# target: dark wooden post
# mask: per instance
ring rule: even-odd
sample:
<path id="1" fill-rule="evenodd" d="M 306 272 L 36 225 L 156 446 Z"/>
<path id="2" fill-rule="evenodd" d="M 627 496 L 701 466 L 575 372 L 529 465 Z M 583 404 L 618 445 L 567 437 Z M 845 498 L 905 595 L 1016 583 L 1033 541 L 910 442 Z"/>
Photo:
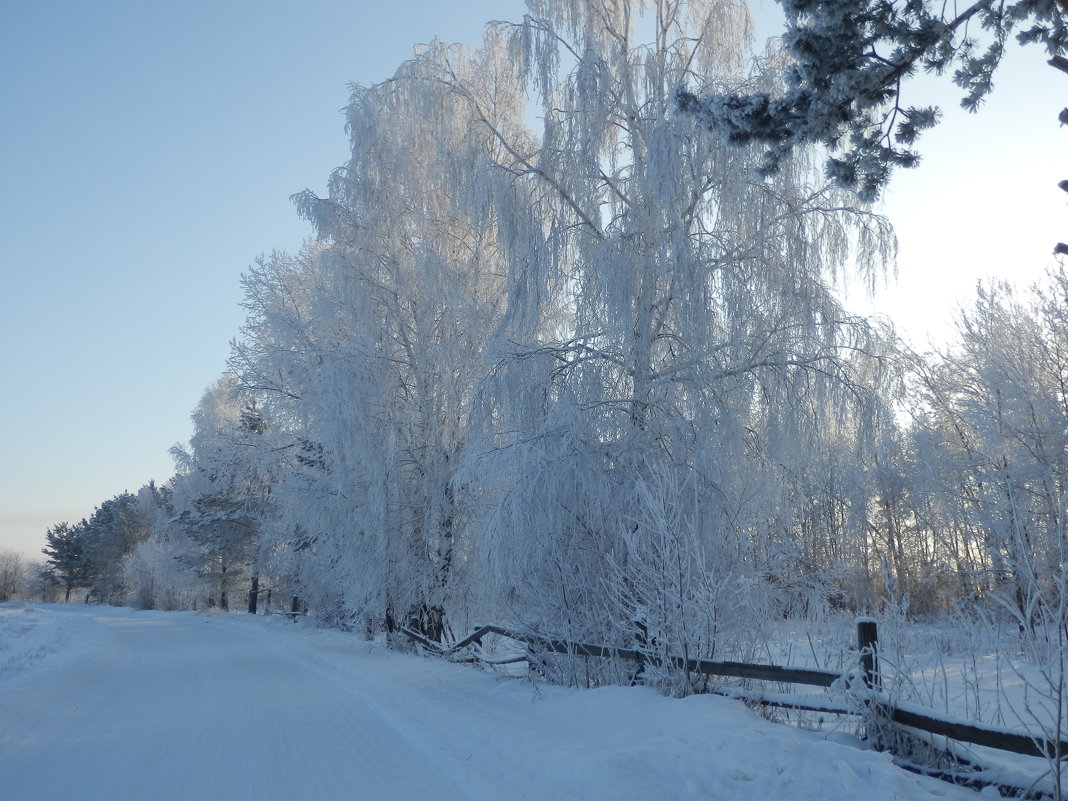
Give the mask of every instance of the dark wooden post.
<path id="1" fill-rule="evenodd" d="M 880 689 L 881 685 L 878 657 L 878 636 L 876 620 L 868 618 L 858 618 L 856 622 L 857 626 L 857 640 L 865 686 L 870 689 Z"/>
<path id="2" fill-rule="evenodd" d="M 254 615 L 257 613 L 259 590 L 259 577 L 254 575 L 251 579 L 251 585 L 248 600 L 248 613 Z"/>
<path id="3" fill-rule="evenodd" d="M 635 640 L 636 650 L 638 657 L 638 666 L 635 673 L 631 677 L 630 685 L 635 686 L 639 681 L 643 675 L 646 667 L 646 655 L 648 643 L 647 625 L 642 620 L 635 620 L 634 623 L 636 631 Z"/>

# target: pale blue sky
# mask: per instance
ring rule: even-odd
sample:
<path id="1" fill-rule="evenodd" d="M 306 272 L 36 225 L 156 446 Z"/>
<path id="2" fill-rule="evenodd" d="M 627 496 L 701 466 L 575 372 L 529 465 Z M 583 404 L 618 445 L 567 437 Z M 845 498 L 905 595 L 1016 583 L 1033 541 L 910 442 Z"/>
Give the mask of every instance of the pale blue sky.
<path id="1" fill-rule="evenodd" d="M 387 79 L 418 43 L 437 36 L 450 41 L 477 41 L 486 19 L 522 17 L 519 0 L 372 3 L 349 0 L 188 0 L 174 4 L 132 0 L 3 0 L 0 21 L 0 268 L 3 278 L 1 420 L 3 445 L 0 466 L 0 546 L 39 553 L 47 525 L 89 515 L 98 503 L 126 489 L 134 491 L 149 479 L 166 480 L 173 472 L 168 447 L 190 435 L 189 415 L 203 391 L 224 369 L 229 344 L 241 322 L 239 276 L 258 254 L 275 248 L 295 250 L 310 231 L 293 210 L 289 196 L 307 187 L 323 193 L 329 172 L 345 160 L 347 147 L 342 114 L 350 82 L 372 83 Z"/>
<path id="2" fill-rule="evenodd" d="M 0 325 L 3 359 L 0 417 L 4 421 L 0 481 L 0 547 L 38 554 L 48 525 L 87 516 L 102 500 L 173 473 L 168 447 L 190 435 L 189 415 L 204 389 L 219 375 L 241 321 L 239 276 L 257 255 L 274 248 L 295 250 L 310 230 L 296 216 L 288 196 L 307 187 L 322 193 L 329 172 L 345 160 L 347 144 L 340 109 L 348 99 L 347 82 L 373 83 L 387 78 L 417 43 L 433 38 L 474 43 L 486 19 L 520 19 L 520 0 L 413 2 L 194 0 L 188 2 L 3 0 L 0 32 L 0 268 L 5 292 Z M 1065 196 L 1055 186 L 1067 173 L 1068 131 L 1057 130 L 1056 114 L 1068 101 L 1068 77 L 1054 72 L 1037 50 L 1016 54 L 989 107 L 975 119 L 950 119 L 921 143 L 927 161 L 917 172 L 899 175 L 887 205 L 902 238 L 901 282 L 877 300 L 918 339 L 940 335 L 954 298 L 968 298 L 976 276 L 1000 271 L 1030 279 L 1049 264 L 1053 243 L 1068 236 Z M 936 99 L 953 104 L 943 87 Z"/>

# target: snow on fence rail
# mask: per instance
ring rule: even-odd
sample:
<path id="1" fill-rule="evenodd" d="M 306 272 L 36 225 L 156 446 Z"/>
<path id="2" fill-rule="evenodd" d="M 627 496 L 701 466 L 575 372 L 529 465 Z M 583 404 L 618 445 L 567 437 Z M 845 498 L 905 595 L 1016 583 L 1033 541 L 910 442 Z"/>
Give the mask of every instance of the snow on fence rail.
<path id="1" fill-rule="evenodd" d="M 1068 742 L 948 718 L 921 707 L 898 705 L 880 692 L 881 684 L 878 663 L 878 635 L 875 621 L 859 618 L 857 625 L 860 676 L 863 686 L 857 694 L 858 704 L 854 706 L 812 703 L 777 694 L 727 691 L 723 694 L 766 705 L 840 714 L 862 714 L 865 710 L 880 719 L 913 729 L 972 744 L 1029 756 L 1058 759 L 1068 755 Z M 448 656 L 474 644 L 478 646 L 487 634 L 495 634 L 554 653 L 658 663 L 709 676 L 725 676 L 829 688 L 838 681 L 849 687 L 849 674 L 828 671 L 726 661 L 718 661 L 670 656 L 652 656 L 639 650 L 549 639 L 487 624 L 450 646 L 442 646 L 409 629 L 401 628 L 401 632 L 430 651 Z"/>

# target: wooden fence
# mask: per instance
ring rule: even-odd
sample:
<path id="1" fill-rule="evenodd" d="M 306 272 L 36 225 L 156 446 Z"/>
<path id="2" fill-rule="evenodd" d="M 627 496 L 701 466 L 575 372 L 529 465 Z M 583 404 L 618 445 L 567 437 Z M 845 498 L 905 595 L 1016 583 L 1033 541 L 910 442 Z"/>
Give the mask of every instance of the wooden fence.
<path id="1" fill-rule="evenodd" d="M 733 677 L 828 688 L 837 682 L 849 688 L 857 703 L 851 705 L 827 703 L 815 699 L 810 703 L 772 694 L 744 694 L 745 700 L 772 706 L 838 714 L 862 714 L 920 731 L 990 748 L 1049 759 L 1068 758 L 1068 742 L 940 717 L 935 711 L 914 707 L 902 708 L 882 693 L 878 661 L 878 633 L 874 620 L 862 619 L 857 621 L 857 638 L 859 661 L 859 686 L 850 686 L 850 674 L 803 668 L 686 658 L 675 656 L 654 656 L 639 650 L 551 639 L 490 625 L 482 627 L 450 646 L 443 646 L 407 629 L 400 629 L 404 634 L 430 651 L 447 656 L 453 655 L 472 645 L 479 645 L 488 633 L 511 639 L 543 652 L 581 656 L 627 660 L 642 664 L 650 662 L 669 665 L 683 671 L 710 676 Z M 529 657 L 521 657 L 513 661 L 523 661 Z M 727 690 L 726 695 L 740 696 Z"/>

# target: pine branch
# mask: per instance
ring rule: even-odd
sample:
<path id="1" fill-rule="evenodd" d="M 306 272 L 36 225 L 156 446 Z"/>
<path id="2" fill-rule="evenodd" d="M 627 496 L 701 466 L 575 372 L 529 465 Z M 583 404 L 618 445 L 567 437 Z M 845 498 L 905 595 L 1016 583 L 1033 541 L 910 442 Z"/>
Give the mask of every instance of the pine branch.
<path id="1" fill-rule="evenodd" d="M 1055 68 L 1060 70 L 1063 72 L 1068 73 L 1068 58 L 1058 55 L 1056 55 L 1049 59 L 1047 63 Z"/>

